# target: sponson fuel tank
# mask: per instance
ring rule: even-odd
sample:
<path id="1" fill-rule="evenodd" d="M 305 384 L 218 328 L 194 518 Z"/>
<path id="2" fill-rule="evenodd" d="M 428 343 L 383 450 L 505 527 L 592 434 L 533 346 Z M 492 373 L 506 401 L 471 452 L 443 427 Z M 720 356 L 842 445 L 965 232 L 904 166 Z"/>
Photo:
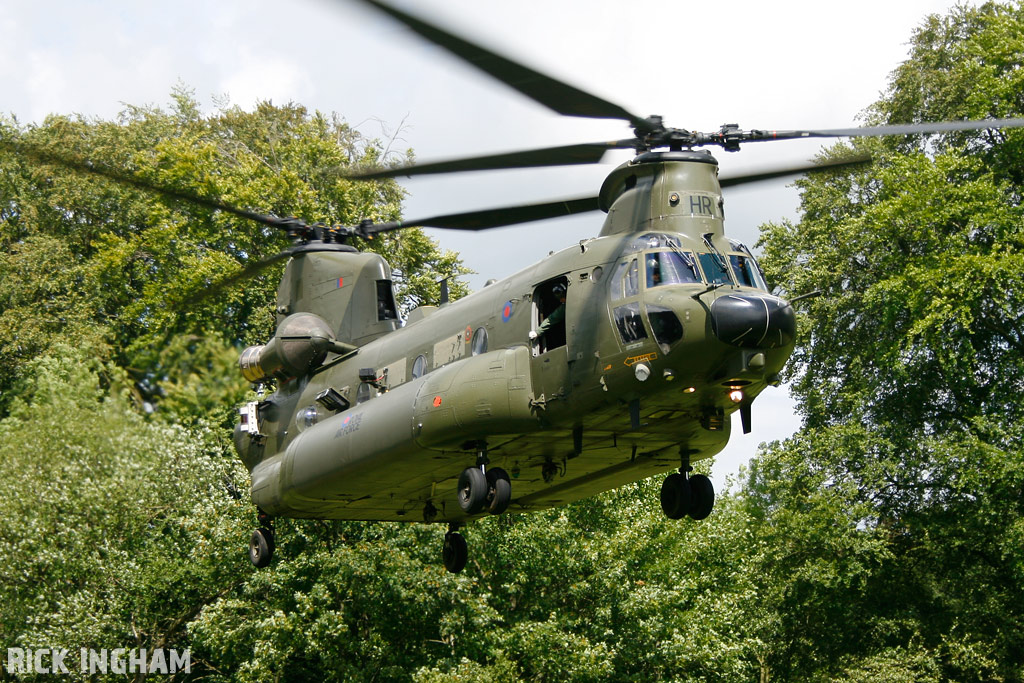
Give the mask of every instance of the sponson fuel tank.
<path id="1" fill-rule="evenodd" d="M 286 451 L 259 464 L 252 472 L 252 497 L 257 506 L 271 515 L 311 516 L 329 514 L 330 507 L 393 488 L 396 482 L 407 476 L 406 468 L 397 465 L 420 452 L 427 458 L 431 451 L 460 447 L 465 441 L 538 430 L 541 425 L 531 405 L 533 395 L 529 371 L 529 351 L 524 345 L 471 357 L 444 367 L 305 429 L 289 446 Z"/>

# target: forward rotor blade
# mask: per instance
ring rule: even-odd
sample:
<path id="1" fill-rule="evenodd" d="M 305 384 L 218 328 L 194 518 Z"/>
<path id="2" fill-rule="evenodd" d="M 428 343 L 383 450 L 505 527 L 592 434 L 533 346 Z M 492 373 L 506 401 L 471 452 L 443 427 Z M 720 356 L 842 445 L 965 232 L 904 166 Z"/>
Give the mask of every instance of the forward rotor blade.
<path id="1" fill-rule="evenodd" d="M 749 138 L 749 141 L 755 141 L 777 139 L 847 137 L 861 137 L 918 134 L 940 133 L 1001 128 L 1024 128 L 1024 118 L 1007 118 L 1005 119 L 994 119 L 934 122 L 911 124 L 897 124 L 865 127 L 811 130 L 771 131 L 755 131 L 759 136 Z"/>
<path id="2" fill-rule="evenodd" d="M 639 141 L 635 139 L 626 139 L 617 141 L 577 144 L 498 154 L 411 165 L 389 169 L 370 169 L 344 175 L 347 179 L 360 180 L 369 180 L 407 176 L 486 170 L 592 164 L 599 163 L 607 152 L 614 149 L 632 149 Z"/>
<path id="3" fill-rule="evenodd" d="M 362 228 L 364 234 L 369 235 L 412 227 L 428 227 L 448 229 L 476 231 L 599 210 L 598 197 L 587 197 L 537 204 L 525 205 L 436 216 L 422 219 L 369 225 Z"/>
<path id="4" fill-rule="evenodd" d="M 152 183 L 125 171 L 98 164 L 86 159 L 66 153 L 59 153 L 22 142 L 15 142 L 8 140 L 0 140 L 0 146 L 39 162 L 59 166 L 84 174 L 98 175 L 118 183 L 174 199 L 180 200 L 210 209 L 221 211 L 266 225 L 287 231 L 294 227 L 296 221 L 257 213 L 231 206 L 219 201 Z"/>
<path id="5" fill-rule="evenodd" d="M 833 169 L 869 163 L 873 159 L 868 155 L 859 155 L 821 162 L 808 162 L 764 171 L 754 172 L 739 175 L 720 178 L 719 183 L 722 188 L 789 176 L 797 175 L 818 170 Z"/>
<path id="6" fill-rule="evenodd" d="M 475 67 L 539 103 L 562 115 L 592 118 L 618 119 L 627 121 L 635 127 L 642 127 L 648 124 L 646 120 L 629 112 L 622 107 L 516 62 L 377 0 L 361 0 L 382 12 L 396 19 L 424 38 L 445 49 Z"/>

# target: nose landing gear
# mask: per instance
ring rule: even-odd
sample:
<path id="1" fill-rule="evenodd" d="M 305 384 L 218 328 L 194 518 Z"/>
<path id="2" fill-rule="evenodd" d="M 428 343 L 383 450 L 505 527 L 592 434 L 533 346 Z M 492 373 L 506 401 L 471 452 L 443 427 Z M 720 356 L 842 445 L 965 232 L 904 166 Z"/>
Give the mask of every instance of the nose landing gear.
<path id="1" fill-rule="evenodd" d="M 714 488 L 710 479 L 702 474 L 689 474 L 691 470 L 688 455 L 683 455 L 683 463 L 679 472 L 670 474 L 663 482 L 660 499 L 664 514 L 671 519 L 679 519 L 687 515 L 696 520 L 702 520 L 709 516 L 713 508 L 715 500 Z"/>

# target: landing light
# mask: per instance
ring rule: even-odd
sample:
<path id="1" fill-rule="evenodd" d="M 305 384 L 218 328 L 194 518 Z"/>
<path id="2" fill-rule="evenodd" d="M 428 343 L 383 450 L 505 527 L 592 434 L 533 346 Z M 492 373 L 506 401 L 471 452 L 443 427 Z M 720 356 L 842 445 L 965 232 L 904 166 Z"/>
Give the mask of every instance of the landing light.
<path id="1" fill-rule="evenodd" d="M 684 393 L 688 393 L 688 394 L 696 392 L 696 388 L 691 386 L 692 387 L 687 387 L 684 391 Z"/>
<path id="2" fill-rule="evenodd" d="M 729 393 L 729 398 L 735 403 L 741 403 L 744 399 L 744 392 L 740 390 L 734 390 Z"/>

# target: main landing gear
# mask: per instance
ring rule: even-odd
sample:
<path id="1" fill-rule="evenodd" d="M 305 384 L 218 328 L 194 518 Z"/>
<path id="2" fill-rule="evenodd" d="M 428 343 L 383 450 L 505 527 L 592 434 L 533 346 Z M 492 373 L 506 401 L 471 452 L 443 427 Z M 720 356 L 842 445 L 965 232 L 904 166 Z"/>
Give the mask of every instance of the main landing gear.
<path id="1" fill-rule="evenodd" d="M 273 524 L 273 518 L 259 510 L 258 515 L 260 527 L 252 532 L 249 547 L 249 558 L 253 565 L 258 568 L 266 567 L 271 561 L 275 548 L 275 542 Z"/>
<path id="2" fill-rule="evenodd" d="M 493 468 L 488 470 L 486 466 L 489 462 L 485 443 L 481 441 L 478 445 L 476 466 L 465 469 L 460 475 L 457 486 L 457 497 L 460 508 L 468 515 L 474 515 L 486 510 L 492 514 L 500 514 L 507 509 L 511 499 L 511 485 L 509 476 L 503 468 Z"/>
<path id="3" fill-rule="evenodd" d="M 663 482 L 660 499 L 664 514 L 671 519 L 679 519 L 687 515 L 696 520 L 702 520 L 709 516 L 713 508 L 715 499 L 714 487 L 710 479 L 702 474 L 689 474 L 692 469 L 689 465 L 688 457 L 684 457 L 680 471 L 669 475 Z"/>
<path id="4" fill-rule="evenodd" d="M 497 515 L 506 511 L 511 501 L 511 484 L 509 476 L 503 468 L 486 468 L 489 461 L 485 442 L 478 442 L 477 447 L 477 455 L 476 466 L 464 469 L 459 477 L 457 485 L 457 498 L 460 509 L 467 515 L 475 515 L 485 511 Z M 459 524 L 451 523 L 445 537 L 442 555 L 445 568 L 452 573 L 459 573 L 464 567 L 469 556 L 465 538 L 458 532 Z"/>

